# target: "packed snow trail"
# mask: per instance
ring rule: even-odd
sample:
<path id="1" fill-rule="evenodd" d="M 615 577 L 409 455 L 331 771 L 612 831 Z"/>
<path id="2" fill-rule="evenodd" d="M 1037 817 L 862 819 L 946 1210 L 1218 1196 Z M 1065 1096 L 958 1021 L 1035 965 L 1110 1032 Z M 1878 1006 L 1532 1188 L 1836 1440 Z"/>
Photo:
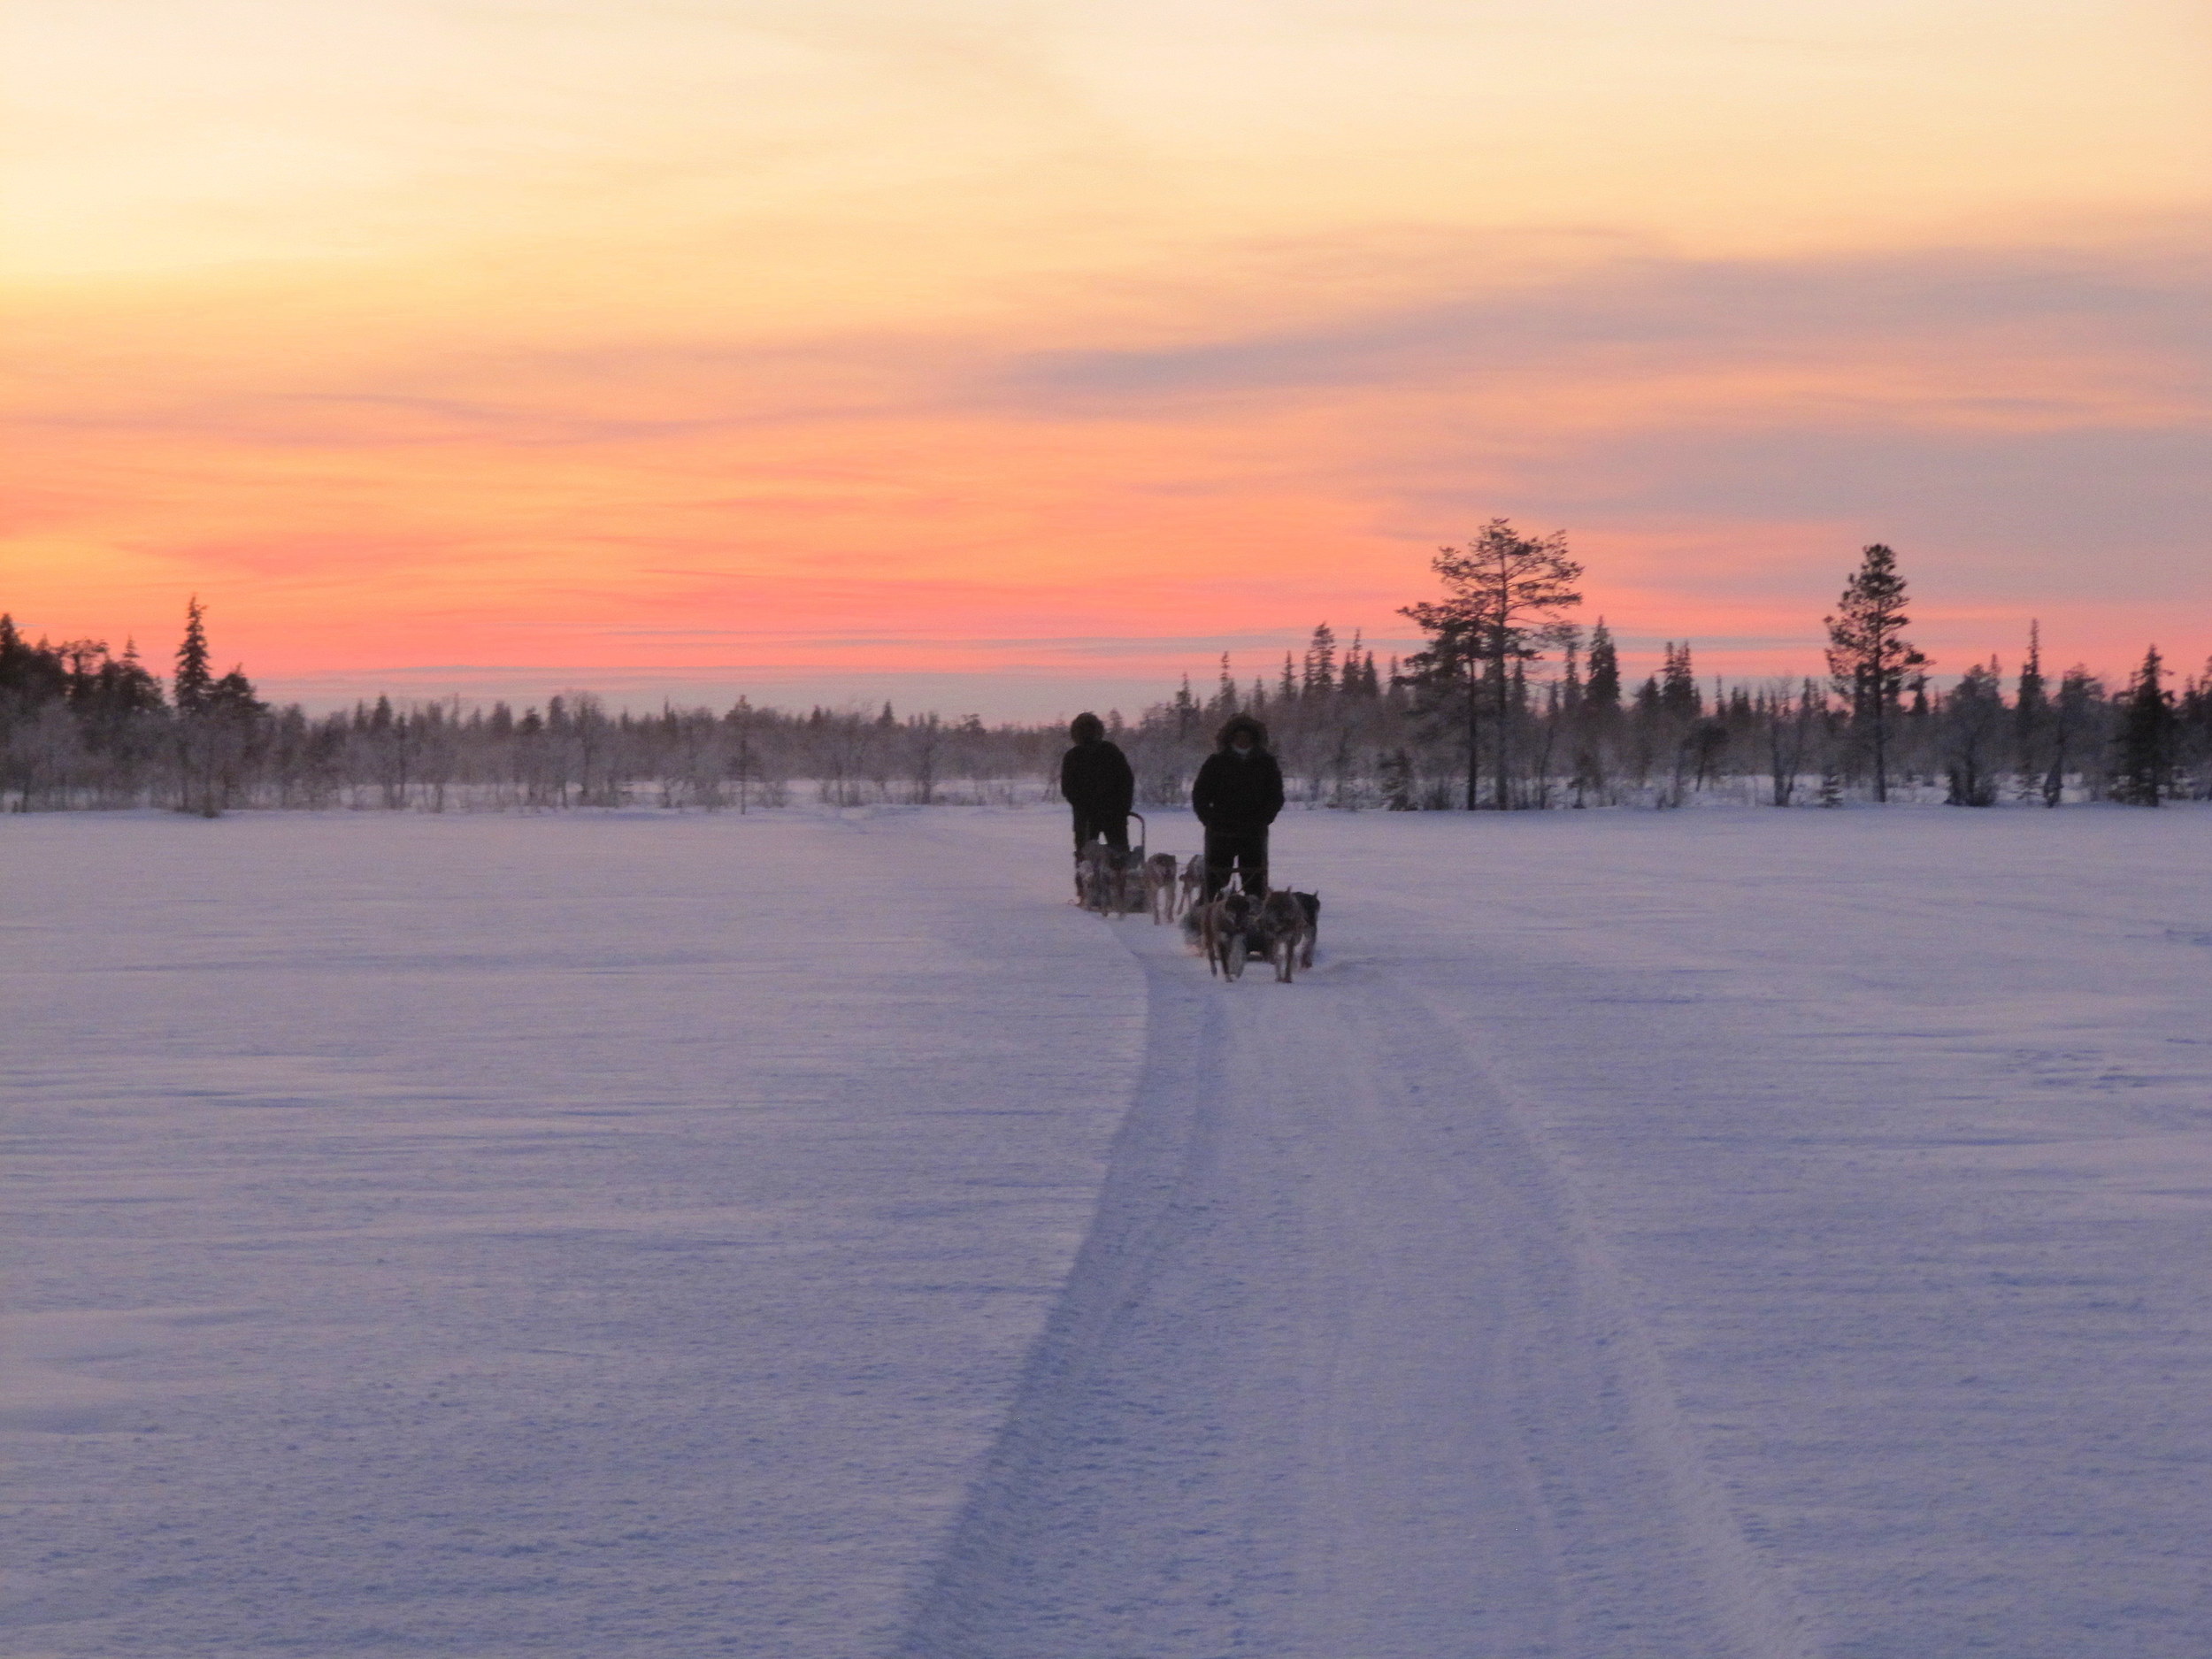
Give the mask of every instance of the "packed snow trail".
<path id="1" fill-rule="evenodd" d="M 1811 1651 L 1700 1463 L 1655 1356 L 1569 1192 L 1463 1044 L 1422 1010 L 1402 975 L 1371 959 L 1333 963 L 1285 989 L 1263 965 L 1236 987 L 1210 979 L 1165 929 L 1123 933 L 1146 964 L 1150 1004 L 1147 1065 L 1094 1225 L 995 1455 L 907 1640 L 916 1659 L 1258 1654 L 1286 1659 L 1426 1659 L 1447 1655 L 1791 1659 Z"/>

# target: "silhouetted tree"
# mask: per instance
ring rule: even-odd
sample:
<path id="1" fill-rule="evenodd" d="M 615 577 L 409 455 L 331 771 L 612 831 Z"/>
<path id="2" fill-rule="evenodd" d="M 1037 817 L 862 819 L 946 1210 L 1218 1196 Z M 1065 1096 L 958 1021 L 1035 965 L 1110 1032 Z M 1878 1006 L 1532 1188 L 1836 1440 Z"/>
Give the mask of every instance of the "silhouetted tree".
<path id="1" fill-rule="evenodd" d="M 1854 717 L 1870 732 L 1877 801 L 1887 801 L 1888 751 L 1893 716 L 1909 674 L 1930 662 L 1901 635 L 1909 620 L 1904 610 L 1907 590 L 1892 549 L 1879 543 L 1864 547 L 1861 566 L 1847 580 L 1836 613 L 1825 618 L 1830 639 L 1827 659 L 1838 690 L 1849 700 Z"/>
<path id="2" fill-rule="evenodd" d="M 2114 799 L 2126 803 L 2156 807 L 2162 803 L 2170 786 L 2173 772 L 2176 718 L 2171 694 L 2162 687 L 2162 661 L 2154 646 L 2131 680 L 2121 708 L 2112 794 Z"/>
<path id="3" fill-rule="evenodd" d="M 1587 676 L 1584 689 L 1584 700 L 1595 710 L 1618 711 L 1623 699 L 1617 646 L 1602 617 L 1593 626 L 1588 648 Z"/>
<path id="4" fill-rule="evenodd" d="M 2062 676 L 2058 695 L 2053 703 L 2047 765 L 2041 786 L 2044 805 L 2054 809 L 2062 803 L 2069 764 L 2077 755 L 2088 755 L 2098 740 L 2105 696 L 2103 684 L 2078 664 Z"/>
<path id="5" fill-rule="evenodd" d="M 1678 645 L 1671 641 L 1666 643 L 1659 695 L 1659 708 L 1666 714 L 1684 719 L 1692 719 L 1702 714 L 1702 699 L 1695 681 L 1690 643 L 1686 641 Z"/>
<path id="6" fill-rule="evenodd" d="M 1493 805 L 1502 810 L 1510 806 L 1513 669 L 1540 658 L 1562 636 L 1563 611 L 1582 603 L 1575 586 L 1583 568 L 1569 557 L 1563 531 L 1536 538 L 1517 534 L 1506 518 L 1493 518 L 1464 549 L 1441 548 L 1432 565 L 1448 590 L 1446 599 L 1401 608 L 1431 639 L 1426 667 L 1464 680 L 1470 810 L 1476 805 L 1480 696 L 1475 685 L 1474 664 L 1481 663 L 1496 739 Z"/>
<path id="7" fill-rule="evenodd" d="M 204 626 L 204 610 L 195 595 L 188 600 L 186 631 L 176 655 L 173 699 L 179 714 L 189 716 L 198 713 L 207 701 L 213 684 L 209 647 Z"/>
<path id="8" fill-rule="evenodd" d="M 1999 666 L 1993 657 L 1988 666 L 1972 665 L 1945 701 L 1944 746 L 1948 789 L 1947 804 L 1985 808 L 1995 804 L 1999 783 L 1999 755 L 2004 734 L 2005 713 Z"/>

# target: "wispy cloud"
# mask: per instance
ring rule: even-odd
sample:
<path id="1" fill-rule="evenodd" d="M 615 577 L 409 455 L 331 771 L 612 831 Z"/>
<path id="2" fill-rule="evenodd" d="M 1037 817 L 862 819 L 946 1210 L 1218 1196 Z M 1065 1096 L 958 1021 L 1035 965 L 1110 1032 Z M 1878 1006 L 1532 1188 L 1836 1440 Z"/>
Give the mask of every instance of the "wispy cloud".
<path id="1" fill-rule="evenodd" d="M 1353 314 L 1311 326 L 1165 345 L 1034 352 L 1000 365 L 976 389 L 979 400 L 1063 416 L 1156 412 L 1183 405 L 1365 388 L 1449 384 L 1484 375 L 1531 374 L 1617 381 L 1745 368 L 1855 364 L 1870 349 L 1890 360 L 1932 344 L 1948 359 L 1972 347 L 2012 349 L 2046 359 L 2123 357 L 2132 375 L 2212 418 L 2212 226 L 2156 250 L 1939 250 L 1776 260 L 1623 259 L 1543 283 Z M 2012 420 L 2081 414 L 2080 401 L 2055 386 L 2043 396 L 1961 396 L 1956 412 Z"/>

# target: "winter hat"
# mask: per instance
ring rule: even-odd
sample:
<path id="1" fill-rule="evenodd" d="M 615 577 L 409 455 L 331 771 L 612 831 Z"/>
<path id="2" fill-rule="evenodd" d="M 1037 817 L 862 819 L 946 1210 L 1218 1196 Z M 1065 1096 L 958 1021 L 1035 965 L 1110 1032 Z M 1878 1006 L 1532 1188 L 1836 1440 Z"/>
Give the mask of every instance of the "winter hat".
<path id="1" fill-rule="evenodd" d="M 1069 727 L 1071 739 L 1078 744 L 1095 741 L 1103 737 L 1105 733 L 1103 723 L 1094 713 L 1086 712 L 1077 716 Z"/>

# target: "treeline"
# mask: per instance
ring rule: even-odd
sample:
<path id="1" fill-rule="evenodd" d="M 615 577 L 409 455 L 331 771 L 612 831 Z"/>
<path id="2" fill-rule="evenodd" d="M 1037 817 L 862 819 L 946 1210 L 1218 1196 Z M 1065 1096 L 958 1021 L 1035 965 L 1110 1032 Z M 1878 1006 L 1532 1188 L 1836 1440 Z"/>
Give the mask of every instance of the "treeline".
<path id="1" fill-rule="evenodd" d="M 545 809 L 639 804 L 741 810 L 790 803 L 795 787 L 832 804 L 949 801 L 1014 803 L 1035 798 L 1064 746 L 1058 729 L 915 717 L 815 709 L 803 716 L 740 701 L 726 710 L 671 708 L 653 716 L 611 710 L 588 692 L 549 698 L 543 707 L 464 707 L 452 699 L 397 705 L 387 696 L 323 716 L 264 702 L 242 670 L 212 675 L 203 611 L 194 600 L 168 686 L 127 647 L 119 657 L 99 640 L 31 642 L 0 615 L 0 796 L 12 810 L 162 805 L 211 816 L 231 808 Z"/>
<path id="2" fill-rule="evenodd" d="M 1901 799 L 1975 806 L 2101 801 L 2145 804 L 2212 798 L 2212 667 L 2177 689 L 2153 652 L 2126 686 L 2116 689 L 2079 666 L 2047 679 L 2035 646 L 2009 681 L 1995 661 L 1974 666 L 1947 692 L 1916 676 L 1884 715 L 1878 764 L 1875 716 L 1821 680 L 1701 683 L 1688 642 L 1668 645 L 1663 670 L 1632 686 L 1624 682 L 1609 632 L 1601 621 L 1585 640 L 1571 633 L 1561 644 L 1558 672 L 1542 679 L 1509 669 L 1502 700 L 1476 677 L 1474 722 L 1466 719 L 1466 691 L 1440 696 L 1410 669 L 1371 677 L 1365 659 L 1328 674 L 1336 641 L 1325 626 L 1276 684 L 1240 689 L 1227 677 L 1202 702 L 1185 690 L 1119 733 L 1148 802 L 1179 800 L 1219 718 L 1241 708 L 1264 718 L 1295 791 L 1312 805 L 1399 810 L 1682 807 L 1701 800 L 1784 807 Z"/>
<path id="3" fill-rule="evenodd" d="M 1433 562 L 1443 596 L 1402 608 L 1426 636 L 1425 649 L 1379 676 L 1371 657 L 1331 672 L 1334 639 L 1317 628 L 1297 672 L 1287 658 L 1274 703 L 1279 748 L 1311 800 L 1341 805 L 1510 810 L 1601 805 L 1680 806 L 1701 797 L 1783 806 L 1932 798 L 1962 806 L 2106 800 L 2146 806 L 2212 796 L 2212 666 L 2178 684 L 2154 647 L 2123 687 L 2111 687 L 2080 665 L 2047 676 L 2035 626 L 2010 686 L 1998 659 L 1970 664 L 1947 691 L 1933 685 L 1932 660 L 1908 639 L 1907 584 L 1888 546 L 1868 545 L 1827 618 L 1826 677 L 1702 686 L 1687 641 L 1667 644 L 1663 668 L 1632 688 L 1624 685 L 1616 644 L 1601 618 L 1586 634 L 1567 615 L 1580 605 L 1580 565 L 1569 557 L 1563 534 L 1529 538 L 1496 518 L 1463 548 L 1441 548 Z M 1148 712 L 1148 730 L 1181 729 L 1187 718 L 1179 705 Z M 1232 707 L 1238 694 L 1226 674 L 1207 713 Z"/>
<path id="4" fill-rule="evenodd" d="M 1890 549 L 1869 547 L 1829 622 L 1828 675 L 1760 682 L 1701 681 L 1688 641 L 1668 644 L 1660 671 L 1631 684 L 1604 620 L 1584 631 L 1569 619 L 1580 572 L 1561 537 L 1524 538 L 1496 519 L 1463 549 L 1442 549 L 1436 562 L 1444 597 L 1405 608 L 1427 641 L 1423 651 L 1388 663 L 1323 624 L 1270 675 L 1242 681 L 1225 655 L 1202 693 L 1189 683 L 1132 718 L 1108 713 L 1109 733 L 1130 756 L 1143 804 L 1180 803 L 1221 720 L 1243 711 L 1264 719 L 1296 796 L 1315 807 L 1399 810 L 1678 807 L 1702 800 L 1789 807 L 1901 798 L 1970 805 L 2212 800 L 2212 666 L 2177 683 L 2154 649 L 2116 687 L 2078 666 L 2048 675 L 2034 629 L 2013 673 L 1992 657 L 1938 689 L 1930 660 L 1906 640 L 1905 587 Z M 1066 736 L 1061 728 L 874 710 L 665 708 L 657 715 L 611 710 L 588 693 L 551 698 L 541 707 L 378 700 L 321 716 L 264 702 L 241 668 L 214 674 L 202 607 L 194 600 L 167 679 L 96 639 L 32 642 L 0 615 L 0 798 L 13 810 L 158 805 L 211 816 L 233 808 L 540 809 L 637 805 L 739 810 L 791 803 L 1018 803 L 1048 797 Z"/>

